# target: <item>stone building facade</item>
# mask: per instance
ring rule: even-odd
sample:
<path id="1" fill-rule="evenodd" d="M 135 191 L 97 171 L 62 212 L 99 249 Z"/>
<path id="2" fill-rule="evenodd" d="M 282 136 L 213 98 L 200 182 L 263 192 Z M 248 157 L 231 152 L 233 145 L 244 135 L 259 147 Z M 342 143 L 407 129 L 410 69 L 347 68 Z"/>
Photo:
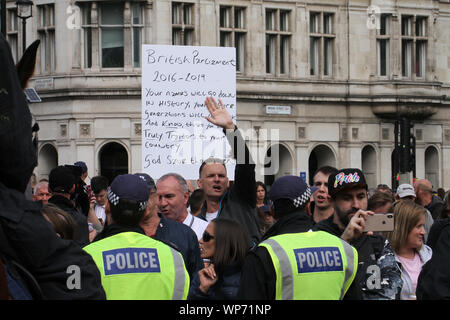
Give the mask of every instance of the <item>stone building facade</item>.
<path id="1" fill-rule="evenodd" d="M 416 177 L 429 178 L 435 187 L 450 187 L 450 2 L 440 0 L 318 0 L 314 1 L 286 0 L 180 0 L 110 1 L 34 0 L 33 17 L 27 23 L 27 42 L 42 39 L 34 79 L 31 83 L 42 98 L 42 102 L 29 105 L 40 125 L 38 178 L 45 178 L 53 166 L 82 160 L 87 163 L 91 177 L 98 174 L 110 176 L 125 172 L 141 171 L 141 90 L 140 43 L 212 46 L 235 46 L 237 57 L 237 125 L 252 135 L 251 146 L 278 152 L 280 169 L 275 176 L 264 176 L 264 164 L 257 165 L 257 178 L 270 183 L 276 176 L 288 174 L 304 175 L 309 179 L 316 168 L 326 164 L 341 167 L 357 167 L 363 169 L 372 188 L 380 183 L 391 185 L 393 181 L 392 158 L 394 147 L 394 122 L 401 117 L 408 117 L 414 125 L 413 132 L 416 138 Z M 15 1 L 7 1 L 7 35 L 17 59 L 21 51 L 21 26 L 15 14 Z M 268 144 L 257 134 L 271 129 L 277 130 L 280 142 Z"/>

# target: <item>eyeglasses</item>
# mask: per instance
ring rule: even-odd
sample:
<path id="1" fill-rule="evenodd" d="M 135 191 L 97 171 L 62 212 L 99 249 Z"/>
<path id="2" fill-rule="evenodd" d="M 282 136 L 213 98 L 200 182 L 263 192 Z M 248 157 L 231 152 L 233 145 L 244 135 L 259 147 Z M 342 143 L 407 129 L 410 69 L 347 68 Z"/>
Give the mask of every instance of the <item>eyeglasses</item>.
<path id="1" fill-rule="evenodd" d="M 209 242 L 210 240 L 215 238 L 215 237 L 211 235 L 206 231 L 205 230 L 202 237 L 204 243 L 205 242 Z"/>

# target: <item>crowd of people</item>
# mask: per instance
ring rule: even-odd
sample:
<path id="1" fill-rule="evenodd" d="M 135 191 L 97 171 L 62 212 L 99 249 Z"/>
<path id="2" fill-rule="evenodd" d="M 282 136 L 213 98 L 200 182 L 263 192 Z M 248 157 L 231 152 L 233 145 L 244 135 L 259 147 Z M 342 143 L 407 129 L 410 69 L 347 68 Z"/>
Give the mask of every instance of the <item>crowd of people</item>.
<path id="1" fill-rule="evenodd" d="M 41 180 L 32 187 L 32 199 L 27 199 L 26 190 L 37 162 L 36 141 L 32 139 L 31 118 L 6 41 L 0 38 L 0 62 L 6 76 L 0 79 L 0 84 L 8 94 L 2 98 L 6 107 L 1 117 L 0 146 L 9 157 L 0 159 L 0 299 L 58 299 L 255 300 L 325 299 L 376 300 L 450 299 L 450 198 L 445 191 L 443 200 L 434 192 L 431 183 L 425 179 L 416 180 L 413 184 L 401 184 L 395 191 L 384 184 L 369 190 L 363 171 L 357 168 L 335 168 L 328 166 L 317 169 L 311 186 L 298 176 L 287 175 L 277 178 L 270 187 L 255 179 L 255 165 L 244 140 L 221 100 L 206 98 L 205 105 L 210 115 L 206 120 L 221 128 L 231 146 L 234 159 L 242 151 L 235 167 L 234 182 L 230 183 L 224 161 L 216 158 L 206 159 L 200 167 L 198 181 L 187 181 L 180 174 L 168 173 L 155 180 L 146 173 L 119 174 L 112 182 L 101 176 L 92 177 L 87 184 L 87 165 L 81 161 L 52 168 L 48 180 Z M 387 230 L 366 229 L 369 220 L 377 214 L 384 215 L 389 213 L 394 215 L 393 229 Z"/>

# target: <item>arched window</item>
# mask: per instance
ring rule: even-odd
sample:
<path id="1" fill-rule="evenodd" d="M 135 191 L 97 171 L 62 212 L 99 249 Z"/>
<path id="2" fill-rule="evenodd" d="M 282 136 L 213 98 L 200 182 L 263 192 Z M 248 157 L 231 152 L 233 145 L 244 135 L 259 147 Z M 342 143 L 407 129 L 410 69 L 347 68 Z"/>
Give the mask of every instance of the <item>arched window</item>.
<path id="1" fill-rule="evenodd" d="M 265 170 L 265 174 L 264 183 L 267 185 L 271 185 L 275 179 L 282 176 L 295 174 L 293 172 L 293 162 L 291 154 L 285 146 L 279 144 L 275 144 L 269 148 L 266 154 L 265 164 L 264 166 Z"/>
<path id="2" fill-rule="evenodd" d="M 377 170 L 377 166 L 376 153 L 373 147 L 368 145 L 368 146 L 363 147 L 361 156 L 362 162 L 362 170 L 369 188 L 373 188 L 377 186 L 377 175 L 376 177 Z"/>
<path id="3" fill-rule="evenodd" d="M 58 166 L 58 155 L 57 151 L 53 145 L 49 144 L 45 144 L 40 150 L 39 152 L 38 159 L 38 180 L 43 179 L 48 179 L 50 171 L 54 168 Z"/>
<path id="4" fill-rule="evenodd" d="M 438 152 L 436 148 L 432 146 L 429 146 L 425 151 L 425 178 L 429 180 L 432 184 L 433 188 L 436 192 L 436 189 L 440 187 L 439 182 L 439 174 L 440 170 L 439 165 L 439 156 Z"/>
<path id="5" fill-rule="evenodd" d="M 107 177 L 110 182 L 112 182 L 116 176 L 123 174 L 127 174 L 129 170 L 128 169 L 128 157 L 127 150 L 123 146 L 115 142 L 111 142 L 106 144 L 101 148 L 99 152 L 100 168 L 100 175 Z"/>
<path id="6" fill-rule="evenodd" d="M 311 152 L 309 158 L 308 166 L 309 170 L 309 184 L 312 185 L 313 183 L 313 178 L 314 174 L 320 167 L 325 166 L 329 166 L 336 167 L 336 160 L 334 155 L 332 151 L 328 146 L 324 145 L 317 145 Z"/>

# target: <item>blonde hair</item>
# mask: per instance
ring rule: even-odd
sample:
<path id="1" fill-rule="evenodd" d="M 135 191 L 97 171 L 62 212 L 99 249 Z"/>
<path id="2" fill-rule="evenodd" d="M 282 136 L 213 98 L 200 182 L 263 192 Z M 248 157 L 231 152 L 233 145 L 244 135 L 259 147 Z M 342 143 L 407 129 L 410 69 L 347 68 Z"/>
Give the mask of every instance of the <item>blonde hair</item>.
<path id="1" fill-rule="evenodd" d="M 398 253 L 402 247 L 406 245 L 407 239 L 409 234 L 413 230 L 423 217 L 426 213 L 426 209 L 413 201 L 408 199 L 397 200 L 393 205 L 394 221 L 394 231 L 383 233 L 390 242 L 395 252 Z"/>

